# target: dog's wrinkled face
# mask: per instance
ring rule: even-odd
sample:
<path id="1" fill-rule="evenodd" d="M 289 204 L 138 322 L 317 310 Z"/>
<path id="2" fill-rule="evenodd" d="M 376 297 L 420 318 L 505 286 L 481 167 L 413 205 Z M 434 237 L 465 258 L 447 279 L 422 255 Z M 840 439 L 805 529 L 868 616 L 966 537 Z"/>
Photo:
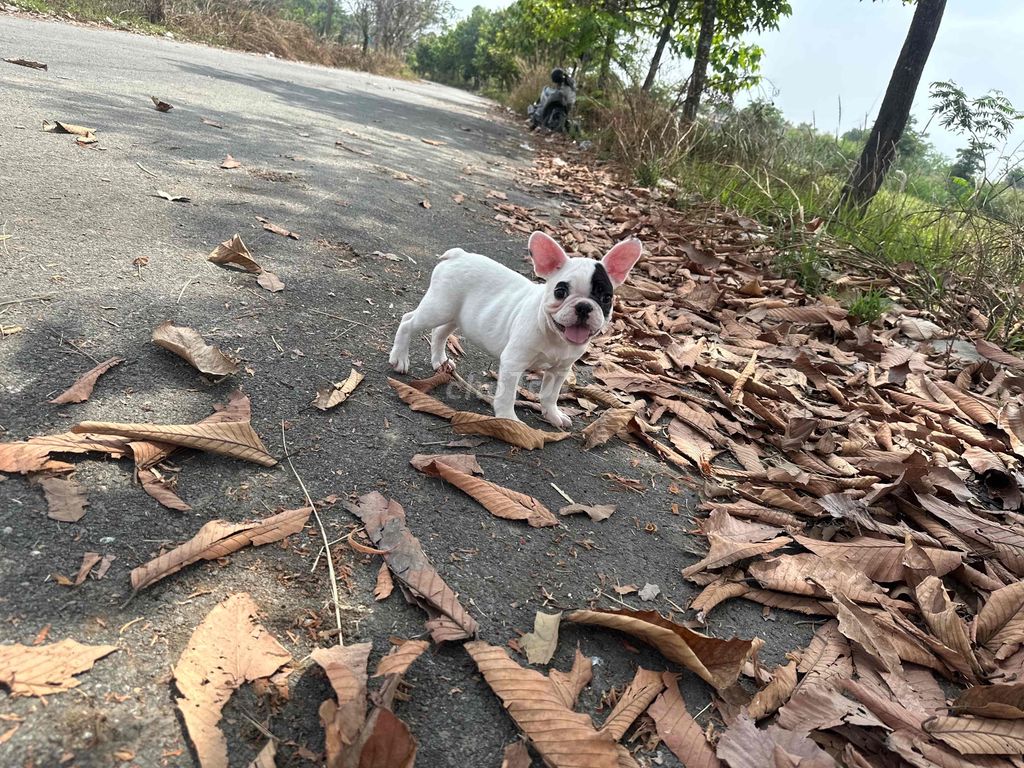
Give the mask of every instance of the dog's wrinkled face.
<path id="1" fill-rule="evenodd" d="M 641 254 L 642 247 L 639 241 L 634 239 L 621 242 L 612 248 L 601 261 L 584 258 L 568 258 L 561 247 L 551 237 L 536 231 L 530 238 L 529 247 L 536 274 L 546 280 L 544 309 L 550 325 L 570 344 L 583 345 L 600 332 L 612 317 L 613 289 L 622 284 Z"/>

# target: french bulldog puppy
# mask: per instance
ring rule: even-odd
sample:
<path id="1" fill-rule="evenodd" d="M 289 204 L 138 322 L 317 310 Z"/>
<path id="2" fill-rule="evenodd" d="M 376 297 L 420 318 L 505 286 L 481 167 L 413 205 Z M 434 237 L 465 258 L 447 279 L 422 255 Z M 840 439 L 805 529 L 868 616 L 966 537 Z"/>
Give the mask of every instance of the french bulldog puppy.
<path id="1" fill-rule="evenodd" d="M 539 284 L 487 257 L 456 248 L 444 252 L 432 273 L 430 284 L 417 308 L 403 316 L 388 360 L 399 374 L 409 370 L 409 347 L 412 337 L 431 328 L 431 363 L 436 370 L 449 364 L 445 341 L 457 327 L 467 339 L 500 360 L 498 380 L 494 401 L 495 416 L 518 421 L 514 407 L 519 378 L 528 370 L 543 371 L 540 398 L 543 418 L 558 428 L 570 427 L 572 421 L 557 406 L 559 392 L 574 362 L 583 355 L 591 338 L 602 331 L 612 316 L 613 290 L 623 283 L 643 251 L 639 239 L 629 239 L 616 244 L 600 261 L 579 257 L 570 258 L 556 241 L 540 231 L 531 234 L 528 246 L 536 275 L 546 282 Z"/>

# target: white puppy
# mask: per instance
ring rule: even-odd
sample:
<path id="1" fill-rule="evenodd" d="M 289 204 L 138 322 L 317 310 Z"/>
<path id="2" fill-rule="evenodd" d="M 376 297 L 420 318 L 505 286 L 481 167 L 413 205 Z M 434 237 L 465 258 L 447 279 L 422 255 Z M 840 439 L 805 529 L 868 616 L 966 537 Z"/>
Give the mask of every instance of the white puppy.
<path id="1" fill-rule="evenodd" d="M 543 232 L 533 232 L 528 243 L 536 275 L 546 281 L 541 285 L 482 255 L 455 248 L 444 253 L 433 271 L 427 292 L 416 309 L 403 315 L 388 361 L 399 374 L 409 370 L 409 344 L 414 335 L 431 328 L 431 356 L 434 369 L 447 365 L 446 340 L 457 327 L 465 337 L 501 361 L 493 409 L 497 417 L 518 420 L 513 409 L 520 377 L 528 370 L 543 371 L 540 399 L 544 419 L 558 427 L 569 427 L 572 421 L 557 407 L 558 394 L 574 362 L 585 352 L 589 340 L 606 326 L 612 314 L 613 289 L 622 284 L 642 253 L 641 241 L 632 238 L 618 243 L 599 261 L 588 258 L 569 258 L 558 244 Z"/>

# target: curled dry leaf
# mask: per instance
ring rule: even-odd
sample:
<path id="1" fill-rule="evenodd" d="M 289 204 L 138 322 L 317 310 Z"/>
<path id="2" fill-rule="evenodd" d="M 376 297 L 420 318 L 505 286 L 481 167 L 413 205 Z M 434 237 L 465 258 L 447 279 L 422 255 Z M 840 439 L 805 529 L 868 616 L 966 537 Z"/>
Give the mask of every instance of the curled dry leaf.
<path id="1" fill-rule="evenodd" d="M 47 132 L 63 134 L 70 134 L 85 139 L 91 139 L 95 142 L 94 129 L 68 123 L 58 121 L 50 122 L 44 120 L 43 127 L 43 131 Z"/>
<path id="2" fill-rule="evenodd" d="M 475 455 L 471 454 L 416 454 L 410 460 L 410 464 L 418 470 L 425 472 L 427 466 L 433 462 L 441 463 L 465 474 L 474 475 L 482 475 L 483 471 L 479 464 Z"/>
<path id="3" fill-rule="evenodd" d="M 558 521 L 547 507 L 532 497 L 462 472 L 447 463 L 435 460 L 418 468 L 425 474 L 443 479 L 457 487 L 478 502 L 496 517 L 513 520 L 524 520 L 532 527 L 544 527 L 557 525 Z"/>
<path id="4" fill-rule="evenodd" d="M 197 534 L 187 542 L 132 570 L 131 583 L 135 593 L 199 560 L 214 560 L 231 554 L 246 546 L 259 546 L 278 541 L 302 530 L 312 511 L 309 507 L 282 512 L 260 521 L 233 524 L 223 520 L 214 520 L 204 524 Z"/>
<path id="5" fill-rule="evenodd" d="M 229 393 L 227 404 L 214 404 L 214 413 L 197 422 L 197 425 L 213 424 L 227 422 L 242 422 L 251 420 L 251 400 L 239 390 L 235 390 Z M 136 468 L 140 473 L 144 469 L 155 466 L 170 456 L 177 450 L 178 446 L 168 443 L 138 440 L 127 443 L 135 460 Z"/>
<path id="6" fill-rule="evenodd" d="M 173 107 L 172 105 L 162 100 L 155 96 L 150 96 L 156 110 L 162 112 L 169 112 Z"/>
<path id="7" fill-rule="evenodd" d="M 448 420 L 456 411 L 430 395 L 396 379 L 388 378 L 388 383 L 405 403 L 414 411 L 425 412 Z"/>
<path id="8" fill-rule="evenodd" d="M 968 688 L 956 699 L 951 709 L 958 714 L 967 714 L 990 718 L 1019 720 L 1024 719 L 1024 682 L 1015 683 L 999 683 L 992 685 L 979 685 Z"/>
<path id="9" fill-rule="evenodd" d="M 656 672 L 639 667 L 634 678 L 624 691 L 601 727 L 600 732 L 608 734 L 617 741 L 621 739 L 631 725 L 651 704 L 664 688 L 664 684 L 661 673 Z"/>
<path id="10" fill-rule="evenodd" d="M 794 691 L 797 681 L 797 663 L 792 661 L 785 665 L 781 665 L 773 671 L 771 681 L 764 688 L 757 692 L 747 709 L 750 718 L 757 720 L 774 713 L 787 701 Z"/>
<path id="11" fill-rule="evenodd" d="M 890 539 L 880 539 L 861 537 L 841 542 L 827 542 L 798 535 L 793 538 L 802 546 L 823 558 L 839 558 L 847 561 L 860 570 L 870 579 L 877 582 L 885 583 L 902 581 L 904 575 L 903 556 L 904 544 Z M 937 576 L 944 576 L 960 566 L 963 562 L 961 553 L 930 547 L 921 547 L 924 552 L 932 562 Z"/>
<path id="12" fill-rule="evenodd" d="M 84 489 L 73 479 L 65 477 L 43 476 L 34 480 L 42 488 L 48 505 L 47 515 L 51 519 L 63 522 L 78 522 L 86 513 L 85 507 L 89 504 Z"/>
<path id="13" fill-rule="evenodd" d="M 390 571 L 386 563 L 382 563 L 379 569 L 374 590 L 374 596 L 375 600 L 380 601 L 385 599 L 392 593 L 394 586 Z"/>
<path id="14" fill-rule="evenodd" d="M 299 235 L 269 221 L 265 218 L 260 216 L 255 216 L 256 220 L 262 224 L 264 230 L 290 239 L 297 240 L 299 239 Z"/>
<path id="15" fill-rule="evenodd" d="M 86 552 L 83 556 L 83 560 L 78 573 L 74 581 L 74 586 L 79 586 L 85 582 L 93 568 L 103 560 L 103 556 L 98 553 L 92 552 Z"/>
<path id="16" fill-rule="evenodd" d="M 214 376 L 223 376 L 235 373 L 238 369 L 238 361 L 228 356 L 215 346 L 206 344 L 202 337 L 195 329 L 173 325 L 170 321 L 165 321 L 154 329 L 152 336 L 153 343 L 181 357 L 202 373 Z"/>
<path id="17" fill-rule="evenodd" d="M 592 681 L 592 662 L 590 658 L 583 655 L 577 647 L 575 652 L 573 664 L 569 672 L 562 672 L 556 669 L 552 669 L 548 676 L 560 699 L 568 710 L 574 709 L 580 692 Z"/>
<path id="18" fill-rule="evenodd" d="M 313 401 L 313 405 L 320 410 L 325 411 L 335 407 L 345 401 L 355 389 L 364 380 L 364 374 L 353 368 L 345 381 L 336 383 L 331 387 L 318 390 L 316 399 Z"/>
<path id="19" fill-rule="evenodd" d="M 530 755 L 525 742 L 520 739 L 506 746 L 503 752 L 503 759 L 501 764 L 501 768 L 531 768 L 532 762 Z"/>
<path id="20" fill-rule="evenodd" d="M 373 677 L 378 677 L 388 675 L 403 675 L 412 663 L 430 647 L 429 641 L 423 640 L 407 640 L 396 647 L 381 660 Z"/>
<path id="21" fill-rule="evenodd" d="M 190 197 L 179 195 L 173 195 L 162 190 L 158 189 L 154 195 L 170 202 L 174 202 L 187 203 L 191 202 Z"/>
<path id="22" fill-rule="evenodd" d="M 688 768 L 720 768 L 721 764 L 707 740 L 702 729 L 688 712 L 678 687 L 678 676 L 667 672 L 661 675 L 665 688 L 649 708 L 648 713 L 654 720 L 658 735 L 673 754 Z"/>
<path id="23" fill-rule="evenodd" d="M 199 423 L 190 425 L 160 425 L 128 423 L 84 422 L 74 427 L 72 431 L 82 433 L 94 432 L 100 434 L 116 435 L 136 440 L 164 443 L 205 451 L 253 462 L 268 467 L 276 465 L 278 461 L 271 456 L 248 421 L 238 422 Z"/>
<path id="24" fill-rule="evenodd" d="M 480 641 L 472 641 L 464 646 L 490 687 L 501 700 L 509 714 L 548 764 L 557 768 L 618 768 L 616 743 L 609 733 L 599 733 L 586 715 L 574 712 L 568 708 L 550 680 L 539 672 L 522 668 L 509 658 L 505 650 Z"/>
<path id="25" fill-rule="evenodd" d="M 73 465 L 50 458 L 51 453 L 71 453 L 75 454 L 93 452 L 104 453 L 113 458 L 123 458 L 129 450 L 129 441 L 124 438 L 84 434 L 64 433 L 55 435 L 33 437 L 21 442 L 0 443 L 0 471 L 25 473 L 29 472 L 48 471 L 61 472 L 73 469 Z"/>
<path id="26" fill-rule="evenodd" d="M 166 478 L 159 476 L 153 468 L 140 470 L 138 474 L 138 478 L 144 491 L 164 507 L 178 511 L 190 511 L 191 507 L 175 493 L 175 482 Z"/>
<path id="27" fill-rule="evenodd" d="M 71 639 L 66 639 L 59 642 L 37 646 L 25 646 L 20 644 L 0 645 L 0 684 L 10 690 L 12 697 L 23 696 L 45 696 L 69 690 L 81 684 L 74 676 L 92 668 L 96 661 L 118 650 L 114 645 L 85 645 Z"/>
<path id="28" fill-rule="evenodd" d="M 236 266 L 249 273 L 258 274 L 262 272 L 262 268 L 252 257 L 250 252 L 238 234 L 235 234 L 232 238 L 219 244 L 208 256 L 208 261 L 218 264 L 226 264 Z"/>
<path id="29" fill-rule="evenodd" d="M 993 592 L 978 614 L 974 626 L 974 633 L 977 643 L 995 653 L 1001 650 L 1003 646 L 1017 646 L 1024 642 L 1024 582 L 1018 581 Z"/>
<path id="30" fill-rule="evenodd" d="M 562 613 L 548 614 L 538 611 L 535 616 L 534 632 L 521 635 L 519 642 L 530 664 L 545 664 L 549 663 L 557 648 L 558 634 Z"/>
<path id="31" fill-rule="evenodd" d="M 564 440 L 571 435 L 567 432 L 552 432 L 536 429 L 518 421 L 462 411 L 454 413 L 450 419 L 455 432 L 459 434 L 468 434 L 485 435 L 528 450 L 543 448 L 546 443 Z"/>
<path id="32" fill-rule="evenodd" d="M 923 726 L 926 732 L 946 743 L 962 755 L 1024 755 L 1024 720 L 992 719 L 994 718 L 948 716 L 950 717 L 936 717 L 926 721 Z"/>
<path id="33" fill-rule="evenodd" d="M 96 366 L 78 378 L 72 386 L 64 392 L 48 402 L 55 404 L 66 404 L 83 402 L 88 400 L 99 377 L 104 373 L 123 362 L 124 358 L 112 357 Z"/>
<path id="34" fill-rule="evenodd" d="M 427 559 L 418 541 L 406 527 L 404 509 L 397 503 L 376 492 L 361 496 L 357 503 L 348 505 L 348 510 L 362 520 L 374 545 L 387 553 L 382 556 L 392 572 L 402 583 L 413 600 L 428 613 L 427 627 L 435 642 L 453 641 L 473 637 L 478 629 L 477 623 L 460 604 L 455 593 L 443 580 Z"/>
<path id="35" fill-rule="evenodd" d="M 584 439 L 584 449 L 588 450 L 604 444 L 613 437 L 624 431 L 636 414 L 636 410 L 632 408 L 611 408 L 604 411 L 600 417 L 586 427 L 582 432 Z"/>
<path id="36" fill-rule="evenodd" d="M 42 70 L 48 70 L 48 64 L 20 58 L 4 58 L 5 62 L 25 67 Z"/>
<path id="37" fill-rule="evenodd" d="M 228 170 L 240 168 L 242 164 L 237 160 L 229 153 L 225 158 L 220 165 L 220 168 Z"/>
<path id="38" fill-rule="evenodd" d="M 791 768 L 795 766 L 810 768 L 837 768 L 837 762 L 805 734 L 785 730 L 776 725 L 772 725 L 765 729 L 758 729 L 749 717 L 742 715 L 734 720 L 718 742 L 717 757 L 731 768 Z"/>
<path id="39" fill-rule="evenodd" d="M 615 611 L 603 610 L 577 610 L 568 614 L 565 619 L 577 623 L 601 626 L 625 632 L 654 646 L 667 658 L 687 668 L 720 691 L 728 688 L 736 682 L 744 664 L 756 648 L 758 642 L 738 639 L 722 640 L 701 634 L 666 619 L 654 611 L 636 611 L 623 609 Z"/>
<path id="40" fill-rule="evenodd" d="M 561 516 L 565 516 L 583 513 L 589 516 L 592 521 L 602 521 L 608 519 L 616 510 L 616 505 L 586 505 L 577 503 L 560 508 L 558 514 Z"/>
<path id="41" fill-rule="evenodd" d="M 218 727 L 222 709 L 234 691 L 245 683 L 271 676 L 292 659 L 290 655 L 257 620 L 258 607 L 248 593 L 238 593 L 230 596 L 211 610 L 194 632 L 173 670 L 174 680 L 180 695 L 176 700 L 200 763 L 205 768 L 228 768 L 227 740 Z"/>
<path id="42" fill-rule="evenodd" d="M 263 271 L 257 278 L 257 284 L 266 290 L 273 293 L 280 292 L 285 289 L 285 285 L 281 279 L 274 273 L 267 271 Z"/>

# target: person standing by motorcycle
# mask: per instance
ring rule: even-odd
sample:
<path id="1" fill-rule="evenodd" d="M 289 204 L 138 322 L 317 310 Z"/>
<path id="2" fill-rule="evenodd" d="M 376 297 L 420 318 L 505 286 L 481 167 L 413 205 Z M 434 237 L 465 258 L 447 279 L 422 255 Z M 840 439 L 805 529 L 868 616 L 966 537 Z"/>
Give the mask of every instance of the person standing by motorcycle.
<path id="1" fill-rule="evenodd" d="M 549 130 L 559 132 L 567 130 L 569 114 L 575 104 L 577 91 L 573 78 L 561 68 L 555 68 L 551 73 L 551 79 L 555 86 L 547 86 L 543 89 L 539 101 L 527 108 L 532 128 L 544 127 Z"/>

